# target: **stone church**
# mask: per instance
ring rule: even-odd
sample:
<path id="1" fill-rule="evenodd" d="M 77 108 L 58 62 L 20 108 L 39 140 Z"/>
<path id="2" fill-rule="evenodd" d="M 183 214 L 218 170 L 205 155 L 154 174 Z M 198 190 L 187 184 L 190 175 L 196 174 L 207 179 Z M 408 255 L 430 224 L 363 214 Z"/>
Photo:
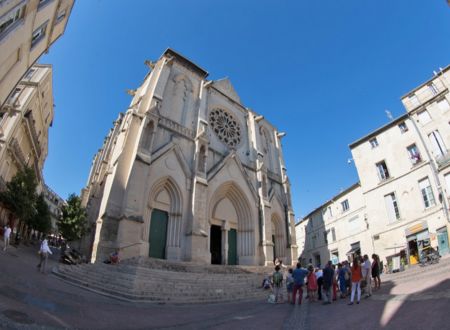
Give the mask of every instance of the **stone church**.
<path id="1" fill-rule="evenodd" d="M 157 62 L 145 61 L 150 70 L 139 88 L 128 92 L 134 97 L 125 113 L 120 113 L 99 151 L 94 158 L 87 186 L 83 189 L 82 198 L 87 210 L 92 229 L 84 241 L 93 262 L 100 262 L 115 249 L 119 248 L 122 258 L 144 256 L 179 261 L 190 261 L 207 264 L 250 265 L 271 265 L 277 256 L 289 265 L 297 259 L 297 250 L 290 187 L 282 152 L 281 139 L 283 135 L 262 116 L 245 107 L 228 79 L 208 80 L 206 71 L 173 50 L 167 49 Z"/>

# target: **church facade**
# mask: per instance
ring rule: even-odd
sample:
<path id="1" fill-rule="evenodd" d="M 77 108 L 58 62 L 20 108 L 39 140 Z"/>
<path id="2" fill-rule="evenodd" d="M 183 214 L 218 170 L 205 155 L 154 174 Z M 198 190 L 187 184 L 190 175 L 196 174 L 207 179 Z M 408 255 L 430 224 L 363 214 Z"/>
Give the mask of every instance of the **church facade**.
<path id="1" fill-rule="evenodd" d="M 90 253 L 92 262 L 101 261 L 115 249 L 120 249 L 121 257 L 146 256 L 163 259 L 204 263 L 237 265 L 271 265 L 276 257 L 290 264 L 298 258 L 289 183 L 280 143 L 284 133 L 280 132 L 263 117 L 242 105 L 241 100 L 228 79 L 208 80 L 206 71 L 169 48 L 155 63 L 146 60 L 150 70 L 138 90 L 129 91 L 133 98 L 127 111 L 119 115 L 93 162 L 87 185 L 81 194 L 93 229 L 83 242 Z"/>

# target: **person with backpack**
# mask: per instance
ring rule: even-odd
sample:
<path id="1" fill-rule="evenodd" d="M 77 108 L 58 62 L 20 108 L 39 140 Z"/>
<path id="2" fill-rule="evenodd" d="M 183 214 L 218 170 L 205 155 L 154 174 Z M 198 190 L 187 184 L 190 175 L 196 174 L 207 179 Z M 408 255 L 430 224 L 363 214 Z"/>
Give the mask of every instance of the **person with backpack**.
<path id="1" fill-rule="evenodd" d="M 283 302 L 283 298 L 281 290 L 283 286 L 283 274 L 280 270 L 280 266 L 278 264 L 275 268 L 275 271 L 272 276 L 274 293 L 275 297 L 275 303 L 281 303 Z"/>

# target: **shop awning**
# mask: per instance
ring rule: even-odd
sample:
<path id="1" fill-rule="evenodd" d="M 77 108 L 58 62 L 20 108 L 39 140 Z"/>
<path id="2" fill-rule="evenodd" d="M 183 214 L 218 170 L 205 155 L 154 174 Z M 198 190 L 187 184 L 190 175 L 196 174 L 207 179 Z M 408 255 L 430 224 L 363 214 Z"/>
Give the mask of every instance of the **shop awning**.
<path id="1" fill-rule="evenodd" d="M 345 254 L 347 255 L 351 255 L 360 250 L 360 247 L 359 246 L 355 247 L 357 246 L 353 247 Z"/>

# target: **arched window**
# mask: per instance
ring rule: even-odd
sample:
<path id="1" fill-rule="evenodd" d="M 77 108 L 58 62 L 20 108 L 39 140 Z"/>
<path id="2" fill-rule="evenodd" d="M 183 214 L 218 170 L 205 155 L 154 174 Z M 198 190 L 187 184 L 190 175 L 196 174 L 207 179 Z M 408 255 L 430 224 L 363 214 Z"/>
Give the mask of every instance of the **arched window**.
<path id="1" fill-rule="evenodd" d="M 154 132 L 154 123 L 155 122 L 151 121 L 146 125 L 144 132 L 143 138 L 142 139 L 142 143 L 141 145 L 142 149 L 150 153 L 151 152 L 150 148 L 151 149 Z"/>
<path id="2" fill-rule="evenodd" d="M 198 171 L 202 173 L 205 173 L 206 167 L 206 155 L 205 146 L 202 145 L 200 149 L 198 160 Z"/>

